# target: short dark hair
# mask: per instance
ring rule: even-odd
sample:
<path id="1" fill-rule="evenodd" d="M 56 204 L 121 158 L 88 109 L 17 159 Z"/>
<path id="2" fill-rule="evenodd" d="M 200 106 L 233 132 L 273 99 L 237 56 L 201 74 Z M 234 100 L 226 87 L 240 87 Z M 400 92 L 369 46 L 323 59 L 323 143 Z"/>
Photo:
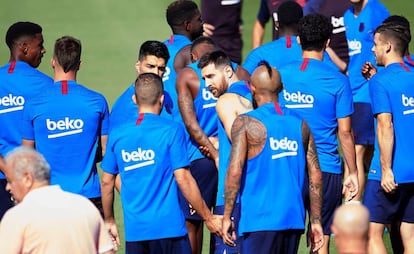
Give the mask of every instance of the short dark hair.
<path id="1" fill-rule="evenodd" d="M 320 14 L 310 14 L 305 16 L 299 21 L 298 28 L 298 34 L 300 39 L 302 50 L 314 50 L 319 51 L 323 50 L 326 44 L 332 33 L 333 27 L 331 23 L 327 17 Z"/>
<path id="2" fill-rule="evenodd" d="M 375 31 L 375 34 L 380 34 L 381 38 L 392 41 L 395 51 L 403 57 L 408 48 L 409 43 L 411 40 L 411 36 L 410 31 L 407 27 L 396 22 L 387 22 L 389 23 L 384 23 L 377 27 Z"/>
<path id="3" fill-rule="evenodd" d="M 303 17 L 303 10 L 301 6 L 295 1 L 285 1 L 279 5 L 277 13 L 278 13 L 278 18 L 279 26 L 282 25 L 288 25 L 286 26 L 298 24 L 299 20 Z"/>
<path id="4" fill-rule="evenodd" d="M 408 29 L 410 29 L 410 22 L 404 16 L 396 15 L 392 15 L 388 17 L 382 22 L 385 23 L 396 23 L 406 27 Z"/>
<path id="5" fill-rule="evenodd" d="M 30 22 L 16 22 L 9 27 L 6 33 L 5 41 L 10 50 L 13 46 L 17 40 L 25 36 L 35 37 L 36 35 L 37 34 L 42 33 L 42 28 L 40 25 Z"/>
<path id="6" fill-rule="evenodd" d="M 72 71 L 78 71 L 81 61 L 81 42 L 77 39 L 73 37 L 69 36 L 64 36 L 56 40 L 54 48 L 54 57 L 59 64 L 63 69 L 65 73 Z"/>
<path id="7" fill-rule="evenodd" d="M 194 48 L 199 45 L 202 44 L 206 44 L 211 45 L 215 47 L 216 45 L 212 38 L 211 37 L 201 36 L 197 38 L 192 42 L 190 52 L 193 52 Z"/>
<path id="8" fill-rule="evenodd" d="M 214 51 L 209 53 L 204 54 L 200 59 L 198 64 L 198 68 L 202 69 L 203 68 L 210 64 L 214 64 L 217 68 L 218 67 L 230 66 L 233 70 L 231 61 L 230 59 L 223 51 L 219 50 L 218 51 Z"/>
<path id="9" fill-rule="evenodd" d="M 182 25 L 185 21 L 189 21 L 190 20 L 194 17 L 198 10 L 198 7 L 196 3 L 190 0 L 177 0 L 173 2 L 167 7 L 166 16 L 167 22 L 171 28 Z"/>
<path id="10" fill-rule="evenodd" d="M 264 66 L 266 69 L 268 73 L 270 78 L 272 78 L 272 68 L 269 63 L 265 60 L 261 60 L 257 65 L 257 67 Z"/>
<path id="11" fill-rule="evenodd" d="M 170 57 L 167 46 L 163 43 L 158 41 L 150 40 L 149 41 L 145 41 L 141 46 L 139 50 L 139 55 L 137 59 L 142 60 L 147 56 L 151 55 L 157 57 L 157 58 L 161 58 L 165 60 L 165 63 L 167 63 Z"/>
<path id="12" fill-rule="evenodd" d="M 158 100 L 163 93 L 164 89 L 163 88 L 163 83 L 161 77 L 153 73 L 143 73 L 137 76 L 135 83 L 135 94 L 138 105 L 147 105 L 151 106 L 156 105 Z"/>

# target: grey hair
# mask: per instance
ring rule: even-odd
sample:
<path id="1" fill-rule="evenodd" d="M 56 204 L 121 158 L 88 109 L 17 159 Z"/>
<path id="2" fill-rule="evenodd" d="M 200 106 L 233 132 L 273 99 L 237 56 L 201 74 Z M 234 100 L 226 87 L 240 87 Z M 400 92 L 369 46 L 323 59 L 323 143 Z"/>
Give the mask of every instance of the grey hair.
<path id="1" fill-rule="evenodd" d="M 5 156 L 5 162 L 11 165 L 11 169 L 15 172 L 17 178 L 23 177 L 24 173 L 29 172 L 37 182 L 50 181 L 50 166 L 42 154 L 41 154 L 32 148 L 23 146 L 21 146 L 14 149 Z"/>

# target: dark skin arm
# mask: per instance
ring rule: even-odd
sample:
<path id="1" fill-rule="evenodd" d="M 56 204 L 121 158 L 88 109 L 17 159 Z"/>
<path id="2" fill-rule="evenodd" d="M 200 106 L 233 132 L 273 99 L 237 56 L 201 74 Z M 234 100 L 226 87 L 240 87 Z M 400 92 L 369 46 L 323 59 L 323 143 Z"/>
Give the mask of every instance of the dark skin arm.
<path id="1" fill-rule="evenodd" d="M 234 246 L 235 233 L 232 227 L 231 216 L 240 186 L 243 167 L 247 157 L 252 157 L 258 154 L 263 149 L 266 139 L 266 130 L 262 123 L 252 118 L 240 115 L 236 118 L 231 129 L 232 147 L 229 167 L 227 172 L 225 184 L 225 203 L 222 233 L 224 242 L 228 245 Z"/>
<path id="2" fill-rule="evenodd" d="M 174 70 L 178 73 L 184 68 L 188 65 L 191 64 L 191 44 L 182 48 L 177 54 L 174 60 Z"/>
<path id="3" fill-rule="evenodd" d="M 237 76 L 240 80 L 250 81 L 250 75 L 243 67 L 239 65 L 238 67 L 237 65 L 237 68 L 235 72 Z"/>
<path id="4" fill-rule="evenodd" d="M 208 154 L 211 159 L 216 160 L 218 159 L 218 151 L 211 142 L 200 126 L 198 121 L 194 107 L 194 100 L 199 90 L 200 85 L 200 81 L 198 75 L 190 68 L 185 68 L 177 75 L 176 86 L 178 97 L 178 103 L 181 114 L 185 125 L 188 132 L 193 140 L 200 146 L 206 147 L 209 152 Z"/>

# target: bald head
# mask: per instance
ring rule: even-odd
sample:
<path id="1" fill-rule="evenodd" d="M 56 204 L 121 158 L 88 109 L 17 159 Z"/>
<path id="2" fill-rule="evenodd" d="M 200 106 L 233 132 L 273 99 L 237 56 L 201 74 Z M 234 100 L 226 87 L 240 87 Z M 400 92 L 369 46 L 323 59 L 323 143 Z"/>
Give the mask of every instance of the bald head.
<path id="1" fill-rule="evenodd" d="M 260 97 L 265 96 L 277 97 L 281 90 L 282 90 L 283 86 L 281 82 L 281 77 L 279 71 L 272 67 L 266 62 L 262 60 L 258 66 L 253 73 L 251 77 L 251 82 L 252 90 L 254 94 Z M 264 103 L 268 102 L 270 101 L 265 101 L 261 103 L 255 99 L 259 106 Z"/>
<path id="2" fill-rule="evenodd" d="M 369 223 L 369 213 L 366 207 L 360 204 L 356 203 L 349 204 L 343 205 L 336 210 L 334 215 L 333 226 L 337 228 L 338 231 L 344 234 L 358 234 L 362 235 L 368 233 Z"/>

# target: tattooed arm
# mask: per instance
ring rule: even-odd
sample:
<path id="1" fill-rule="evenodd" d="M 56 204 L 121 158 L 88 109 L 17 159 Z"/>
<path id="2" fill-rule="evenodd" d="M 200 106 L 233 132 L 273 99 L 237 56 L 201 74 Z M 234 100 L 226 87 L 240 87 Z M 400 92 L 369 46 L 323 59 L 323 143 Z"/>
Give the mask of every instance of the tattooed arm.
<path id="1" fill-rule="evenodd" d="M 323 230 L 321 224 L 322 196 L 322 174 L 319 163 L 315 144 L 313 136 L 306 122 L 304 120 L 302 123 L 302 133 L 303 143 L 306 150 L 306 154 L 307 166 L 309 178 L 309 187 L 310 209 L 310 216 L 311 230 L 310 239 L 307 240 L 312 244 L 311 248 L 314 253 L 321 248 L 324 243 L 324 239 Z"/>
<path id="2" fill-rule="evenodd" d="M 200 126 L 198 121 L 194 107 L 194 99 L 198 92 L 200 84 L 199 78 L 195 72 L 190 68 L 185 68 L 177 75 L 176 87 L 178 95 L 178 103 L 181 114 L 185 125 L 187 130 L 191 137 L 199 146 L 204 146 L 208 151 L 208 156 L 214 160 L 218 160 L 218 153 L 214 146 L 206 135 L 203 130 Z"/>
<path id="3" fill-rule="evenodd" d="M 224 209 L 222 233 L 224 242 L 230 246 L 234 246 L 235 233 L 232 229 L 232 224 L 230 219 L 238 193 L 240 188 L 240 184 L 243 168 L 247 158 L 246 157 L 250 158 L 254 157 L 262 151 L 264 147 L 266 139 L 266 129 L 262 123 L 257 120 L 240 114 L 235 120 L 231 129 L 232 141 L 233 139 L 229 166 L 226 177 L 225 184 L 225 205 Z"/>

